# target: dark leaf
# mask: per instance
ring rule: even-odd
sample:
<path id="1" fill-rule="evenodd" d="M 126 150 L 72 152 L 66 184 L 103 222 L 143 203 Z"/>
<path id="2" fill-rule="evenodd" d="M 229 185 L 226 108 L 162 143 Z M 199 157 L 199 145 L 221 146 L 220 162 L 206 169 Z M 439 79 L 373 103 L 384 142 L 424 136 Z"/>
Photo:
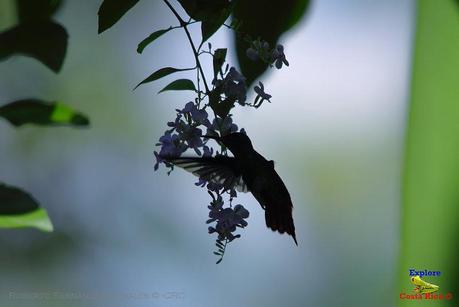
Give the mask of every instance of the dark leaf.
<path id="1" fill-rule="evenodd" d="M 53 226 L 49 218 L 47 213 L 44 209 L 40 208 L 38 203 L 31 195 L 20 189 L 0 183 L 0 228 L 34 227 L 47 232 L 53 231 Z"/>
<path id="2" fill-rule="evenodd" d="M 225 5 L 220 8 L 211 16 L 213 17 L 203 21 L 201 26 L 202 38 L 202 42 L 204 42 L 212 36 L 223 24 L 228 18 L 233 11 L 234 8 L 237 1 L 234 0 L 229 3 L 226 1 Z"/>
<path id="3" fill-rule="evenodd" d="M 25 192 L 17 188 L 0 183 L 0 215 L 15 215 L 27 213 L 37 210 L 39 208 L 39 204 L 34 200 L 32 196 Z"/>
<path id="4" fill-rule="evenodd" d="M 214 53 L 213 62 L 214 75 L 214 79 L 216 78 L 221 69 L 221 68 L 225 61 L 227 53 L 227 49 L 225 48 L 221 48 L 223 49 L 216 49 Z"/>
<path id="5" fill-rule="evenodd" d="M 15 54 L 20 54 L 30 56 L 40 61 L 54 71 L 57 72 L 61 69 L 66 52 L 67 46 L 67 40 L 68 36 L 66 30 L 60 25 L 50 21 L 43 22 L 27 23 L 19 25 L 4 32 L 0 33 L 0 60 L 3 60 Z"/>
<path id="6" fill-rule="evenodd" d="M 216 263 L 217 264 L 219 264 L 223 259 L 224 258 L 220 258 Z"/>
<path id="7" fill-rule="evenodd" d="M 202 42 L 206 41 L 209 38 L 217 31 L 226 20 L 232 12 L 237 1 L 235 0 L 231 1 L 227 0 L 178 0 L 189 16 L 195 20 L 202 21 L 201 27 L 202 37 Z"/>
<path id="8" fill-rule="evenodd" d="M 177 0 L 181 5 L 189 16 L 193 19 L 198 21 L 202 21 L 207 19 L 215 9 L 215 7 L 221 6 L 226 1 L 220 0 Z"/>
<path id="9" fill-rule="evenodd" d="M 140 55 L 146 47 L 151 43 L 164 34 L 173 28 L 167 28 L 169 29 L 164 29 L 156 31 L 151 34 L 141 42 L 138 44 L 137 51 Z"/>
<path id="10" fill-rule="evenodd" d="M 295 25 L 304 15 L 309 5 L 309 0 L 290 0 L 292 1 L 278 0 L 269 1 L 261 0 L 252 0 L 248 1 L 238 1 L 233 13 L 233 18 L 239 21 L 239 31 L 245 35 L 249 35 L 253 39 L 261 38 L 263 40 L 268 42 L 271 48 L 275 47 L 281 35 Z M 249 43 L 244 40 L 241 36 L 235 36 L 237 56 L 242 74 L 246 77 L 247 85 L 250 86 L 268 67 L 268 65 L 259 61 L 255 62 L 246 57 L 246 51 L 249 47 Z M 259 11 L 261 7 L 263 11 L 256 15 L 253 13 Z M 286 53 L 288 60 L 288 45 Z"/>
<path id="11" fill-rule="evenodd" d="M 218 86 L 209 93 L 209 104 L 210 106 L 217 115 L 218 104 L 220 103 L 221 92 L 221 89 Z"/>
<path id="12" fill-rule="evenodd" d="M 226 98 L 226 99 L 215 104 L 211 104 L 211 108 L 213 109 L 216 114 L 222 118 L 225 118 L 234 106 L 236 99 L 232 98 Z"/>
<path id="13" fill-rule="evenodd" d="M 122 16 L 136 4 L 140 0 L 104 0 L 102 4 L 99 9 L 98 15 L 99 17 L 99 21 L 98 32 L 99 34 L 113 26 Z"/>
<path id="14" fill-rule="evenodd" d="M 13 125 L 18 127 L 26 124 L 47 125 L 51 125 L 55 126 L 59 125 L 74 126 L 89 126 L 89 119 L 81 113 L 76 112 L 65 105 L 58 103 L 50 103 L 34 99 L 27 99 L 14 102 L 0 107 L 0 117 L 3 117 Z"/>
<path id="15" fill-rule="evenodd" d="M 214 251 L 213 253 L 218 256 L 221 256 L 222 254 L 218 252 Z"/>
<path id="16" fill-rule="evenodd" d="M 134 89 L 134 90 L 141 85 L 147 83 L 157 80 L 163 77 L 173 73 L 181 71 L 185 71 L 195 69 L 193 68 L 181 69 L 170 67 L 166 67 L 158 70 L 153 73 L 148 77 L 138 84 Z"/>
<path id="17" fill-rule="evenodd" d="M 20 23 L 30 22 L 44 20 L 49 20 L 52 16 L 58 10 L 62 3 L 62 0 L 16 0 L 16 4 L 18 17 Z"/>
<path id="18" fill-rule="evenodd" d="M 187 79 L 179 79 L 174 81 L 157 93 L 160 93 L 165 91 L 176 90 L 187 90 L 196 91 L 195 85 L 194 84 L 191 80 Z"/>

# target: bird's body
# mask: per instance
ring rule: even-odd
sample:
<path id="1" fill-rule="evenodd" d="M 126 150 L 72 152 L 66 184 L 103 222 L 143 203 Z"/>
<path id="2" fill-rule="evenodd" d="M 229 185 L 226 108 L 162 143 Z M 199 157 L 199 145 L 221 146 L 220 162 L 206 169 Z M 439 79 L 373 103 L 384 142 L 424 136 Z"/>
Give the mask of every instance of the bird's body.
<path id="1" fill-rule="evenodd" d="M 292 216 L 292 211 L 293 205 L 288 190 L 280 177 L 274 169 L 274 162 L 266 159 L 254 149 L 250 140 L 244 133 L 233 133 L 221 138 L 214 138 L 220 141 L 233 153 L 234 157 L 218 156 L 210 158 L 189 158 L 185 157 L 175 158 L 166 158 L 167 162 L 183 167 L 203 179 L 210 182 L 217 182 L 223 184 L 225 188 L 236 188 L 241 191 L 247 192 L 251 192 L 255 198 L 260 204 L 265 211 L 265 219 L 267 227 L 280 233 L 286 233 L 292 236 L 297 245 L 294 223 Z"/>

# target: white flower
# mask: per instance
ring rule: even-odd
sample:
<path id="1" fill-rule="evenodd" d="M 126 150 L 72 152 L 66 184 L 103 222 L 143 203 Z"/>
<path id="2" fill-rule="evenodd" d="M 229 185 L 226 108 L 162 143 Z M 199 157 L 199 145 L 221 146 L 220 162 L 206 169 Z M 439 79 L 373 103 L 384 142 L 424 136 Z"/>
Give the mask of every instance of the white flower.
<path id="1" fill-rule="evenodd" d="M 261 59 L 264 61 L 270 56 L 269 47 L 269 43 L 265 41 L 256 40 L 251 43 L 251 46 L 247 49 L 246 54 L 248 58 L 254 61 Z"/>
<path id="2" fill-rule="evenodd" d="M 269 100 L 272 96 L 264 92 L 264 86 L 262 82 L 260 80 L 259 82 L 259 86 L 255 86 L 254 89 L 254 90 L 258 95 L 260 97 L 264 100 Z"/>
<path id="3" fill-rule="evenodd" d="M 272 96 L 269 94 L 265 93 L 263 84 L 260 80 L 259 82 L 259 86 L 255 86 L 254 89 L 254 90 L 257 94 L 257 95 L 254 102 L 254 107 L 257 108 L 262 104 L 264 100 L 271 101 L 269 100 Z"/>
<path id="4" fill-rule="evenodd" d="M 257 50 L 253 49 L 255 48 L 249 47 L 246 52 L 247 57 L 253 61 L 254 61 L 258 60 L 259 56 Z"/>
<path id="5" fill-rule="evenodd" d="M 246 99 L 246 90 L 247 92 L 245 81 L 245 77 L 241 74 L 233 67 L 231 67 L 228 73 L 223 81 L 223 93 L 229 98 L 237 100 L 242 106 Z"/>
<path id="6" fill-rule="evenodd" d="M 231 67 L 228 73 L 225 78 L 225 81 L 229 82 L 230 81 L 238 83 L 243 82 L 246 80 L 244 76 L 240 73 L 233 67 Z"/>
<path id="7" fill-rule="evenodd" d="M 289 65 L 289 63 L 286 58 L 284 52 L 284 48 L 282 45 L 278 44 L 272 53 L 273 62 L 275 62 L 275 64 L 276 68 L 280 69 L 284 63 L 288 67 Z"/>

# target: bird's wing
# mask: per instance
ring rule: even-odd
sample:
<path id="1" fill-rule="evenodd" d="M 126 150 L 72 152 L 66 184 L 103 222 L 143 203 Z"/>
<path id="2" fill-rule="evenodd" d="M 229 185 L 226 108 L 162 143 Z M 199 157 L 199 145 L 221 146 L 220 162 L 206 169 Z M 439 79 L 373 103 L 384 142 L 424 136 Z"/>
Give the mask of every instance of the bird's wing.
<path id="1" fill-rule="evenodd" d="M 242 177 L 242 174 L 235 158 L 219 155 L 212 157 L 161 157 L 166 161 L 172 164 L 180 167 L 206 181 L 223 185 L 226 189 L 231 189 L 233 188 L 240 192 L 248 192 L 247 186 Z"/>
<path id="2" fill-rule="evenodd" d="M 258 185 L 258 188 L 253 188 L 252 193 L 257 200 L 265 209 L 265 219 L 267 227 L 282 234 L 286 232 L 287 234 L 291 235 L 294 240 L 296 245 L 298 245 L 295 232 L 295 228 L 292 213 L 293 205 L 288 191 L 280 176 L 275 172 L 270 171 L 260 175 L 260 178 L 256 181 L 255 185 Z M 265 183 L 269 181 L 269 185 Z"/>

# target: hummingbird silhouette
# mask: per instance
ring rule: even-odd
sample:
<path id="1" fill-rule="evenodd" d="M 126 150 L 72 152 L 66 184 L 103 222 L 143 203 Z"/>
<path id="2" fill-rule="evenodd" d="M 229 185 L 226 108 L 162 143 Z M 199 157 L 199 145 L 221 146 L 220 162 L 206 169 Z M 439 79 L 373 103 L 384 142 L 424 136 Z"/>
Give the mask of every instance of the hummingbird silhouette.
<path id="1" fill-rule="evenodd" d="M 266 159 L 253 148 L 250 138 L 245 133 L 232 133 L 222 137 L 204 136 L 210 138 L 222 143 L 230 150 L 234 157 L 230 157 L 222 155 L 218 155 L 214 157 L 162 157 L 165 161 L 183 168 L 204 180 L 210 182 L 222 184 L 225 189 L 235 189 L 240 192 L 251 192 L 260 205 L 265 211 L 265 221 L 267 227 L 282 234 L 286 233 L 290 235 L 298 246 L 295 233 L 295 228 L 292 216 L 292 211 L 293 205 L 288 190 L 280 177 L 274 169 L 274 161 Z"/>

